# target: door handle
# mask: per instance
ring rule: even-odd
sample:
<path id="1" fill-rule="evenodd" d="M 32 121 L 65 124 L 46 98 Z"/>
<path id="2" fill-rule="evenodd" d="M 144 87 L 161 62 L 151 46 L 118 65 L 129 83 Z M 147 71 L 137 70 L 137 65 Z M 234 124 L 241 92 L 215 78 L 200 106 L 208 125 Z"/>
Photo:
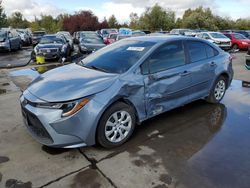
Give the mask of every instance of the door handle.
<path id="1" fill-rule="evenodd" d="M 183 71 L 185 72 L 180 73 L 180 77 L 181 76 L 183 77 L 188 75 L 192 72 L 187 71 Z"/>
<path id="2" fill-rule="evenodd" d="M 215 62 L 211 62 L 210 65 L 212 67 L 216 66 L 216 63 Z"/>

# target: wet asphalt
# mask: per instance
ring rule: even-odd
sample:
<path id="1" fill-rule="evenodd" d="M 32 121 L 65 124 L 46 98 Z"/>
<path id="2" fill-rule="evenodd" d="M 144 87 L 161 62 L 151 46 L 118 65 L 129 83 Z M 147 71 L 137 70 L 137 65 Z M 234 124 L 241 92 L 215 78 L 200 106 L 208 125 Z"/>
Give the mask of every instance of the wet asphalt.
<path id="1" fill-rule="evenodd" d="M 21 114 L 19 110 L 18 98 L 20 94 L 20 88 L 25 89 L 30 82 L 41 73 L 61 65 L 56 64 L 48 66 L 28 67 L 17 69 L 0 70 L 0 105 L 1 109 L 0 118 L 0 187 L 84 187 L 160 187 L 221 188 L 248 188 L 250 184 L 250 146 L 250 88 L 241 80 L 250 81 L 250 71 L 244 70 L 244 52 L 236 53 L 234 63 L 235 77 L 223 100 L 220 104 L 209 104 L 201 100 L 184 106 L 168 112 L 146 121 L 137 127 L 130 141 L 118 148 L 109 151 L 98 146 L 75 149 L 54 149 L 42 146 L 34 141 L 28 134 L 25 127 L 21 121 Z M 2 63 L 0 56 L 0 64 Z"/>

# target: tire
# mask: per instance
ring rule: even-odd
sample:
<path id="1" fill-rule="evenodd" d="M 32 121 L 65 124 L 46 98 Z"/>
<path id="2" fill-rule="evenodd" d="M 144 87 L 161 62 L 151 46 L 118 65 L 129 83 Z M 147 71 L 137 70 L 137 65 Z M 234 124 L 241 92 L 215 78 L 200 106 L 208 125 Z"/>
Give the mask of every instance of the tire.
<path id="1" fill-rule="evenodd" d="M 237 44 L 233 44 L 232 49 L 234 50 L 238 50 L 238 45 Z"/>
<path id="2" fill-rule="evenodd" d="M 130 106 L 124 103 L 120 102 L 114 104 L 105 111 L 100 120 L 97 130 L 97 142 L 102 146 L 106 148 L 113 148 L 121 145 L 127 141 L 131 136 L 135 128 L 136 120 L 134 109 Z M 125 123 L 121 122 L 125 121 Z M 123 114 L 123 119 L 122 117 Z"/>
<path id="3" fill-rule="evenodd" d="M 22 50 L 22 43 L 20 41 L 19 45 L 18 50 Z"/>
<path id="4" fill-rule="evenodd" d="M 221 76 L 217 78 L 213 86 L 207 99 L 206 99 L 208 102 L 217 104 L 218 103 L 222 100 L 225 94 L 227 87 L 228 80 L 223 76 Z"/>

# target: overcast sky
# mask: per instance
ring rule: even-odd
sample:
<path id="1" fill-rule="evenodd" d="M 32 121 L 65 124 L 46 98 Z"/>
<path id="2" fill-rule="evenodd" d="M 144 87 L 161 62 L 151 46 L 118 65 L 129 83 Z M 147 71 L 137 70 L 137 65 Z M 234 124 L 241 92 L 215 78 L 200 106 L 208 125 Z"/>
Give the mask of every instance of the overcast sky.
<path id="1" fill-rule="evenodd" d="M 2 4 L 5 9 L 5 12 L 9 15 L 15 11 L 20 11 L 29 20 L 33 20 L 35 16 L 38 16 L 42 14 L 49 14 L 55 16 L 61 13 L 73 13 L 79 10 L 91 10 L 102 20 L 105 16 L 107 18 L 113 14 L 117 17 L 118 21 L 121 22 L 129 21 L 129 14 L 134 11 L 140 15 L 145 9 L 145 8 L 153 5 L 157 3 L 165 8 L 169 8 L 176 12 L 177 17 L 181 17 L 185 9 L 190 8 L 195 8 L 199 6 L 210 7 L 214 13 L 218 15 L 223 16 L 231 17 L 232 19 L 245 18 L 250 18 L 249 7 L 250 9 L 250 0 L 90 0 L 24 0 L 3 0 Z"/>

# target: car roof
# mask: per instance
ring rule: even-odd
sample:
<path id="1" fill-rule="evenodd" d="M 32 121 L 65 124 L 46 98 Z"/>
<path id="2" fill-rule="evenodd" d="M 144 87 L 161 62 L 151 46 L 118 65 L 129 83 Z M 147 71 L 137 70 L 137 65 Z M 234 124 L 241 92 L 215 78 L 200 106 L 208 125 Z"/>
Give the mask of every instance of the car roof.
<path id="1" fill-rule="evenodd" d="M 134 37 L 126 39 L 127 40 L 135 40 L 140 41 L 151 42 L 155 42 L 159 43 L 164 42 L 175 40 L 186 39 L 190 39 L 190 37 L 181 36 L 171 35 L 164 35 L 154 36 L 146 35 L 148 36 L 144 36 Z M 194 37 L 193 39 L 195 39 Z"/>

